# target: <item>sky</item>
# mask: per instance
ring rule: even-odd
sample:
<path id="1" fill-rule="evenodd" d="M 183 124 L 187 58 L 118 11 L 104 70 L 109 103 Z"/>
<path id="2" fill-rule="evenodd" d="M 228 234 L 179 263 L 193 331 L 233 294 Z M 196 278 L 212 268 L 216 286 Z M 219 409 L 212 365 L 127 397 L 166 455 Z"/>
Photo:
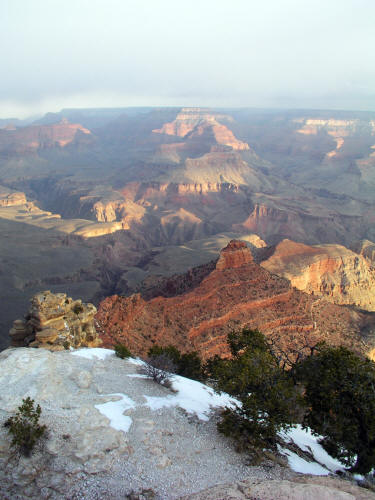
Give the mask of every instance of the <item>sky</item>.
<path id="1" fill-rule="evenodd" d="M 23 117 L 71 107 L 180 106 L 311 108 L 375 110 L 375 0 L 19 0 L 0 0 L 0 117 Z"/>

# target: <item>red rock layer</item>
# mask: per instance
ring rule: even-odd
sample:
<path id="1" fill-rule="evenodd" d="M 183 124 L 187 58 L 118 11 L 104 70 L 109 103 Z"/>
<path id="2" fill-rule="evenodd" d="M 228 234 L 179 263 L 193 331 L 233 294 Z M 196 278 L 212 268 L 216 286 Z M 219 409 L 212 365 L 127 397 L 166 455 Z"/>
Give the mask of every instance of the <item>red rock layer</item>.
<path id="1" fill-rule="evenodd" d="M 136 294 L 129 297 L 112 296 L 107 298 L 100 304 L 96 318 L 105 345 L 110 346 L 118 342 L 125 343 L 135 354 L 144 355 L 154 343 L 165 345 L 173 344 L 182 351 L 197 350 L 204 359 L 214 355 L 229 355 L 226 338 L 229 332 L 243 327 L 258 328 L 268 336 L 272 336 L 280 347 L 290 352 L 308 343 L 313 344 L 323 339 L 332 344 L 342 344 L 353 347 L 359 351 L 370 351 L 371 347 L 361 341 L 361 328 L 370 321 L 367 316 L 313 297 L 292 288 L 288 281 L 272 274 L 255 263 L 244 243 L 231 241 L 222 252 L 215 269 L 209 274 L 192 290 L 174 297 L 157 297 L 147 300 Z"/>
<path id="2" fill-rule="evenodd" d="M 261 265 L 269 271 L 289 279 L 292 285 L 304 292 L 320 295 L 337 304 L 352 304 L 369 311 L 375 311 L 375 271 L 372 266 L 363 255 L 354 252 L 340 245 L 322 245 L 310 246 L 285 239 L 276 246 L 273 253 L 268 259 L 263 261 Z"/>
<path id="3" fill-rule="evenodd" d="M 211 136 L 212 141 L 216 144 L 230 147 L 235 150 L 250 150 L 248 144 L 235 138 L 231 130 L 226 126 L 218 122 L 217 119 L 224 118 L 230 118 L 224 116 L 197 109 L 183 109 L 177 116 L 174 122 L 166 123 L 159 129 L 154 129 L 152 132 L 185 138 L 188 140 L 200 138 L 207 140 Z M 181 148 L 181 146 L 174 145 L 174 148 Z M 173 147 L 171 144 L 169 147 Z"/>
<path id="4" fill-rule="evenodd" d="M 0 152 L 11 153 L 24 153 L 56 146 L 63 147 L 72 142 L 76 137 L 77 133 L 83 134 L 87 136 L 92 134 L 90 131 L 79 124 L 70 124 L 67 120 L 63 120 L 59 123 L 48 125 L 36 125 L 20 128 L 13 130 L 4 130 L 0 131 Z"/>

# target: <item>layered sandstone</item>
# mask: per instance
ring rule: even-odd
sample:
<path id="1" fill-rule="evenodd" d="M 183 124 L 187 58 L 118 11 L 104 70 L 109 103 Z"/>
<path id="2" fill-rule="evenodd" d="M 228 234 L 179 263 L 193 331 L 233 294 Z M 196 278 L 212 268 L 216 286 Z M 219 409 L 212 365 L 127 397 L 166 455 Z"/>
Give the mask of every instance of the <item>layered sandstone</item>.
<path id="1" fill-rule="evenodd" d="M 21 192 L 16 192 L 4 187 L 0 186 L 0 207 L 6 207 L 22 205 L 27 203 L 25 193 Z"/>
<path id="2" fill-rule="evenodd" d="M 290 239 L 304 242 L 309 244 L 324 243 L 328 243 L 334 241 L 339 241 L 344 244 L 348 244 L 362 234 L 361 217 L 354 215 L 344 215 L 336 212 L 332 212 L 322 209 L 319 213 L 318 207 L 314 207 L 309 210 L 305 207 L 289 206 L 274 206 L 263 203 L 255 203 L 253 210 L 250 214 L 243 222 L 239 223 L 233 224 L 233 230 L 238 231 L 246 231 L 254 232 L 271 244 L 277 243 L 284 239 Z"/>
<path id="3" fill-rule="evenodd" d="M 289 279 L 294 287 L 305 292 L 321 296 L 337 304 L 352 304 L 370 311 L 375 311 L 375 271 L 362 255 L 356 253 L 340 245 L 320 245 L 310 246 L 285 239 L 277 245 L 272 255 L 261 264 L 267 270 Z"/>
<path id="4" fill-rule="evenodd" d="M 41 149 L 45 149 L 53 147 L 64 147 L 71 143 L 76 139 L 80 140 L 91 136 L 91 131 L 79 124 L 73 124 L 64 119 L 59 123 L 48 125 L 35 125 L 14 129 L 16 130 L 0 130 L 0 153 L 7 154 L 15 153 L 20 154 L 31 152 Z"/>
<path id="5" fill-rule="evenodd" d="M 159 129 L 153 129 L 154 133 L 164 134 L 192 140 L 193 139 L 201 138 L 209 141 L 210 139 L 216 144 L 229 147 L 235 150 L 250 150 L 248 144 L 237 139 L 229 128 L 218 121 L 223 119 L 227 121 L 229 117 L 205 110 L 184 108 L 177 116 L 173 122 L 166 123 Z M 181 146 L 176 145 L 178 150 Z"/>
<path id="6" fill-rule="evenodd" d="M 147 299 L 138 294 L 127 297 L 114 296 L 106 298 L 100 305 L 96 316 L 105 345 L 109 346 L 119 342 L 125 343 L 136 354 L 145 354 L 154 343 L 165 345 L 172 344 L 183 351 L 196 350 L 205 358 L 216 354 L 229 355 L 226 337 L 229 332 L 245 327 L 258 328 L 267 335 L 272 337 L 280 349 L 290 352 L 321 340 L 334 344 L 344 344 L 362 352 L 370 352 L 372 345 L 363 341 L 362 335 L 364 328 L 371 329 L 374 319 L 365 314 L 318 299 L 293 288 L 287 280 L 268 271 L 255 263 L 244 242 L 231 241 L 221 254 L 216 266 L 193 288 L 171 297 L 156 297 Z"/>
<path id="7" fill-rule="evenodd" d="M 316 135 L 319 131 L 324 130 L 330 135 L 336 138 L 340 138 L 348 136 L 351 133 L 356 130 L 356 127 L 360 124 L 358 119 L 343 120 L 337 119 L 314 119 L 310 118 L 305 120 L 304 121 L 303 126 L 297 132 L 301 134 L 310 135 Z"/>
<path id="8" fill-rule="evenodd" d="M 63 293 L 54 294 L 49 291 L 37 293 L 31 300 L 31 306 L 24 320 L 19 319 L 15 320 L 9 334 L 11 338 L 11 346 L 18 347 L 28 346 L 33 347 L 42 347 L 51 350 L 60 350 L 83 346 L 90 347 L 95 347 L 102 344 L 95 329 L 94 318 L 97 311 L 94 305 L 89 303 L 85 304 L 80 300 L 74 300 Z"/>
<path id="9" fill-rule="evenodd" d="M 358 253 L 366 259 L 369 264 L 373 267 L 375 266 L 375 243 L 369 240 L 362 240 L 358 242 L 357 242 L 352 245 L 352 250 L 357 253 Z"/>

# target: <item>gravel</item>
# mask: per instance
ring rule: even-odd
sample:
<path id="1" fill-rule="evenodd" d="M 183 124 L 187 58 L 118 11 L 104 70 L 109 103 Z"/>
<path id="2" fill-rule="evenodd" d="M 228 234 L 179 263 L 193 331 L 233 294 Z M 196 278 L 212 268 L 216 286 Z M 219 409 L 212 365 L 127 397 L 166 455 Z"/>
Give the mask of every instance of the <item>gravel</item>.
<path id="1" fill-rule="evenodd" d="M 215 485 L 246 479 L 288 479 L 296 474 L 292 471 L 275 463 L 255 467 L 247 465 L 246 455 L 236 453 L 230 440 L 219 434 L 216 429 L 217 411 L 212 411 L 212 418 L 205 422 L 176 406 L 154 411 L 145 406 L 145 396 L 164 397 L 174 393 L 150 380 L 132 376 L 137 373 L 137 364 L 111 356 L 104 359 L 87 359 L 64 352 L 50 353 L 41 349 L 9 349 L 0 354 L 0 418 L 5 418 L 16 409 L 22 398 L 31 395 L 42 407 L 42 421 L 48 426 L 50 435 L 43 450 L 37 452 L 29 459 L 11 457 L 7 444 L 9 440 L 4 429 L 0 429 L 0 492 L 6 498 L 23 498 L 124 499 L 129 493 L 152 488 L 156 499 L 174 499 Z M 113 429 L 106 418 L 94 407 L 106 401 L 117 401 L 118 397 L 108 395 L 116 393 L 124 394 L 135 402 L 135 407 L 123 412 L 133 420 L 127 433 Z M 3 380 L 11 380 L 5 389 Z"/>

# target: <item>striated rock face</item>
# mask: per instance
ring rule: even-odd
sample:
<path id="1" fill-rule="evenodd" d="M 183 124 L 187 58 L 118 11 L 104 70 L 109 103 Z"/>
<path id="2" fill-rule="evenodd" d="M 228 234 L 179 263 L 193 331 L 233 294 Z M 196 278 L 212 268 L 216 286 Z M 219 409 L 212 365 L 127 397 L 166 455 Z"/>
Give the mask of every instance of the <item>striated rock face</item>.
<path id="1" fill-rule="evenodd" d="M 361 240 L 361 241 L 354 243 L 351 248 L 354 252 L 358 253 L 365 258 L 368 263 L 373 266 L 374 266 L 375 262 L 375 243 L 371 241 L 367 240 Z"/>
<path id="2" fill-rule="evenodd" d="M 25 320 L 16 319 L 9 333 L 11 339 L 11 346 L 18 347 L 28 346 L 33 347 L 42 347 L 51 350 L 60 350 L 82 346 L 94 347 L 101 344 L 94 323 L 94 317 L 97 311 L 93 304 L 83 304 L 81 300 L 74 300 L 63 293 L 52 294 L 49 290 L 37 294 L 31 300 L 31 306 Z"/>
<path id="3" fill-rule="evenodd" d="M 20 154 L 53 147 L 64 147 L 76 140 L 82 140 L 92 135 L 91 132 L 79 124 L 72 124 L 64 119 L 61 122 L 50 125 L 34 125 L 13 130 L 0 130 L 0 153 L 5 154 L 9 154 L 13 153 Z"/>
<path id="4" fill-rule="evenodd" d="M 230 268 L 237 268 L 243 266 L 252 262 L 253 260 L 252 255 L 250 251 L 245 242 L 232 240 L 221 252 L 215 268 L 218 270 L 224 270 Z"/>
<path id="5" fill-rule="evenodd" d="M 201 282 L 192 289 L 173 297 L 155 297 L 147 300 L 138 294 L 128 297 L 113 296 L 107 298 L 100 304 L 96 318 L 100 327 L 105 345 L 109 346 L 119 342 L 125 343 L 134 353 L 143 354 L 155 343 L 165 345 L 172 344 L 183 351 L 196 350 L 205 358 L 216 354 L 223 355 L 229 354 L 225 338 L 229 332 L 243 327 L 258 328 L 265 334 L 271 336 L 282 349 L 291 350 L 302 347 L 306 342 L 313 343 L 319 340 L 325 340 L 329 343 L 347 345 L 361 352 L 370 352 L 372 345 L 362 341 L 363 332 L 373 329 L 374 317 L 318 299 L 293 288 L 287 280 L 271 273 L 254 262 L 249 251 L 242 242 L 232 241 L 222 252 L 214 270 L 203 276 Z"/>
<path id="6" fill-rule="evenodd" d="M 247 143 L 238 140 L 229 129 L 217 120 L 227 120 L 230 118 L 225 115 L 215 113 L 208 110 L 202 110 L 198 108 L 183 108 L 174 121 L 163 125 L 162 128 L 153 130 L 154 133 L 165 134 L 190 139 L 203 138 L 207 140 L 210 136 L 215 143 L 219 145 L 228 146 L 235 150 L 248 150 L 250 149 Z"/>
<path id="7" fill-rule="evenodd" d="M 354 216 L 343 215 L 336 213 L 313 213 L 307 212 L 304 208 L 296 209 L 287 208 L 283 209 L 265 205 L 261 203 L 256 203 L 249 217 L 244 222 L 233 225 L 233 229 L 239 231 L 248 230 L 257 234 L 271 244 L 277 243 L 282 239 L 289 238 L 295 240 L 299 240 L 312 244 L 323 242 L 340 241 L 346 244 L 355 239 L 361 234 L 361 228 L 360 217 Z"/>
<path id="8" fill-rule="evenodd" d="M 27 203 L 25 193 L 21 192 L 16 192 L 0 186 L 0 207 L 5 207 L 22 205 Z"/>
<path id="9" fill-rule="evenodd" d="M 261 264 L 266 269 L 290 280 L 292 285 L 305 292 L 323 296 L 327 299 L 338 304 L 353 304 L 370 311 L 375 311 L 375 271 L 362 255 L 355 253 L 340 245 L 322 245 L 310 246 L 288 240 L 284 240 L 276 246 L 274 254 Z"/>

